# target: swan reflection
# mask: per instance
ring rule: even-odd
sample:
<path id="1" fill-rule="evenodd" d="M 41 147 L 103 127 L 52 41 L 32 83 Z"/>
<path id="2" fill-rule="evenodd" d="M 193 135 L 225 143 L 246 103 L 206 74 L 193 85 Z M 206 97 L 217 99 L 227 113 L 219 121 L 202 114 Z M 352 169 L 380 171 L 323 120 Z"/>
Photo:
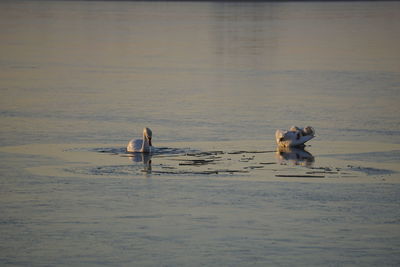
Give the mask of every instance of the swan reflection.
<path id="1" fill-rule="evenodd" d="M 287 162 L 291 163 L 295 165 L 299 165 L 308 167 L 312 166 L 315 160 L 314 161 L 314 156 L 303 148 L 287 147 L 278 147 L 276 153 L 277 158 L 280 163 L 283 164 L 287 163 Z"/>
<path id="2" fill-rule="evenodd" d="M 151 167 L 152 159 L 151 161 L 152 155 L 151 153 L 131 153 L 129 157 L 133 162 L 138 163 L 143 163 L 143 172 L 150 174 L 152 170 L 152 165 Z"/>

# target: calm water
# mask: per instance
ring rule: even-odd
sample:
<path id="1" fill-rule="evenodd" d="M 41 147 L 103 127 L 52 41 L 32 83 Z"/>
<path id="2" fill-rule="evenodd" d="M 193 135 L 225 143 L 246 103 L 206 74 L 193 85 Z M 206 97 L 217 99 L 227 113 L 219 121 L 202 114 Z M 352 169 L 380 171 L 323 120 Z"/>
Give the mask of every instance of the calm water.
<path id="1" fill-rule="evenodd" d="M 240 3 L 218 2 L 0 1 L 0 265 L 120 265 L 157 266 L 196 265 L 227 266 L 260 265 L 400 265 L 400 104 L 400 2 L 354 2 Z M 318 135 L 309 150 L 311 157 L 301 162 L 274 153 L 274 130 L 292 125 L 313 125 Z M 152 173 L 143 169 L 142 160 L 128 159 L 121 150 L 130 138 L 139 136 L 144 126 L 152 127 L 155 145 L 179 148 L 183 151 L 208 152 L 190 157 L 182 154 L 169 159 L 161 155 L 153 157 Z M 325 179 L 292 179 L 279 176 L 322 175 Z M 185 162 L 207 162 L 211 164 L 185 167 Z M 239 168 L 247 171 L 231 174 Z M 302 167 L 310 163 L 315 169 Z M 210 176 L 203 172 L 218 172 Z M 211 155 L 209 151 L 223 151 Z"/>

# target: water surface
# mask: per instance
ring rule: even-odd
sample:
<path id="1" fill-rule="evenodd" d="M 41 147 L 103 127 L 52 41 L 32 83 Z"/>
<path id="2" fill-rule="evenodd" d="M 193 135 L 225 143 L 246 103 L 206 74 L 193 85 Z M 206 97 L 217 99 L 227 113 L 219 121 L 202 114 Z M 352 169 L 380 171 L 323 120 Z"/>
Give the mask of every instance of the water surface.
<path id="1" fill-rule="evenodd" d="M 396 2 L 235 2 L 35 1 L 0 1 L 0 265 L 125 265 L 129 266 L 180 265 L 200 266 L 331 265 L 393 266 L 400 264 L 400 123 L 399 119 L 400 61 L 400 4 Z M 313 125 L 318 135 L 304 151 L 275 151 L 274 131 L 286 127 Z M 124 147 L 130 138 L 140 137 L 142 127 L 150 127 L 154 132 L 153 143 L 162 150 L 150 157 L 126 154 Z"/>

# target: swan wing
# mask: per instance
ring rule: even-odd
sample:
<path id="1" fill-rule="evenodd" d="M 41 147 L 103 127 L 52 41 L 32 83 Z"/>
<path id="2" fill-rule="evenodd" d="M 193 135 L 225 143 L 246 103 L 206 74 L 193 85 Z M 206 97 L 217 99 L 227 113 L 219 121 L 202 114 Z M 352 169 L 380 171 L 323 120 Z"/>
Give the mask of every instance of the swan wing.
<path id="1" fill-rule="evenodd" d="M 305 135 L 307 136 L 302 136 L 298 139 L 295 139 L 297 138 L 291 140 L 290 146 L 297 146 L 302 145 L 313 138 L 315 137 L 312 135 Z"/>

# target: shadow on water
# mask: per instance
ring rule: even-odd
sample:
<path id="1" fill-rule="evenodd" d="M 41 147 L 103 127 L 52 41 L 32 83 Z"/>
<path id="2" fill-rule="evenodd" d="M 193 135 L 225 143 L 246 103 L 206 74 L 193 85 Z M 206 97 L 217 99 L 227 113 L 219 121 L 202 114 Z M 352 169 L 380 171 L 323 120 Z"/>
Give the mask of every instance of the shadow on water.
<path id="1" fill-rule="evenodd" d="M 152 153 L 128 153 L 124 147 L 117 148 L 99 148 L 91 149 L 91 151 L 101 153 L 118 156 L 122 158 L 129 158 L 130 165 L 127 161 L 117 165 L 113 165 L 79 168 L 75 169 L 74 172 L 93 175 L 137 176 L 166 175 L 194 175 L 243 176 L 247 177 L 252 176 L 265 177 L 308 178 L 342 178 L 359 177 L 363 174 L 375 176 L 380 175 L 389 175 L 394 172 L 391 171 L 362 166 L 343 165 L 334 160 L 325 162 L 323 166 L 315 166 L 315 158 L 312 153 L 308 151 L 303 147 L 284 148 L 278 147 L 274 150 L 196 150 L 188 148 L 179 148 L 161 147 L 155 148 Z"/>
<path id="2" fill-rule="evenodd" d="M 315 161 L 314 156 L 309 152 L 303 148 L 299 147 L 278 147 L 276 153 L 277 158 L 280 164 L 283 164 L 290 163 L 294 165 L 298 165 L 308 167 L 312 167 Z"/>
<path id="3" fill-rule="evenodd" d="M 142 172 L 149 174 L 151 174 L 152 168 L 151 164 L 152 162 L 152 154 L 150 153 L 130 153 L 128 157 L 135 163 L 141 163 L 143 164 L 143 168 Z"/>
<path id="4" fill-rule="evenodd" d="M 129 165 L 104 166 L 93 168 L 93 172 L 89 170 L 90 173 L 98 175 L 104 172 L 108 174 L 112 172 L 116 175 L 123 175 L 130 174 L 135 175 L 142 173 L 157 175 L 163 174 L 186 175 L 227 175 L 248 173 L 253 170 L 265 168 L 268 165 L 276 164 L 276 162 L 267 162 L 260 157 L 260 159 L 255 157 L 263 154 L 276 152 L 271 150 L 265 151 L 247 151 L 243 150 L 225 151 L 220 150 L 202 151 L 190 149 L 173 148 L 165 147 L 156 147 L 152 153 L 133 153 L 127 152 L 125 148 L 96 148 L 91 151 L 129 158 L 133 163 Z"/>

